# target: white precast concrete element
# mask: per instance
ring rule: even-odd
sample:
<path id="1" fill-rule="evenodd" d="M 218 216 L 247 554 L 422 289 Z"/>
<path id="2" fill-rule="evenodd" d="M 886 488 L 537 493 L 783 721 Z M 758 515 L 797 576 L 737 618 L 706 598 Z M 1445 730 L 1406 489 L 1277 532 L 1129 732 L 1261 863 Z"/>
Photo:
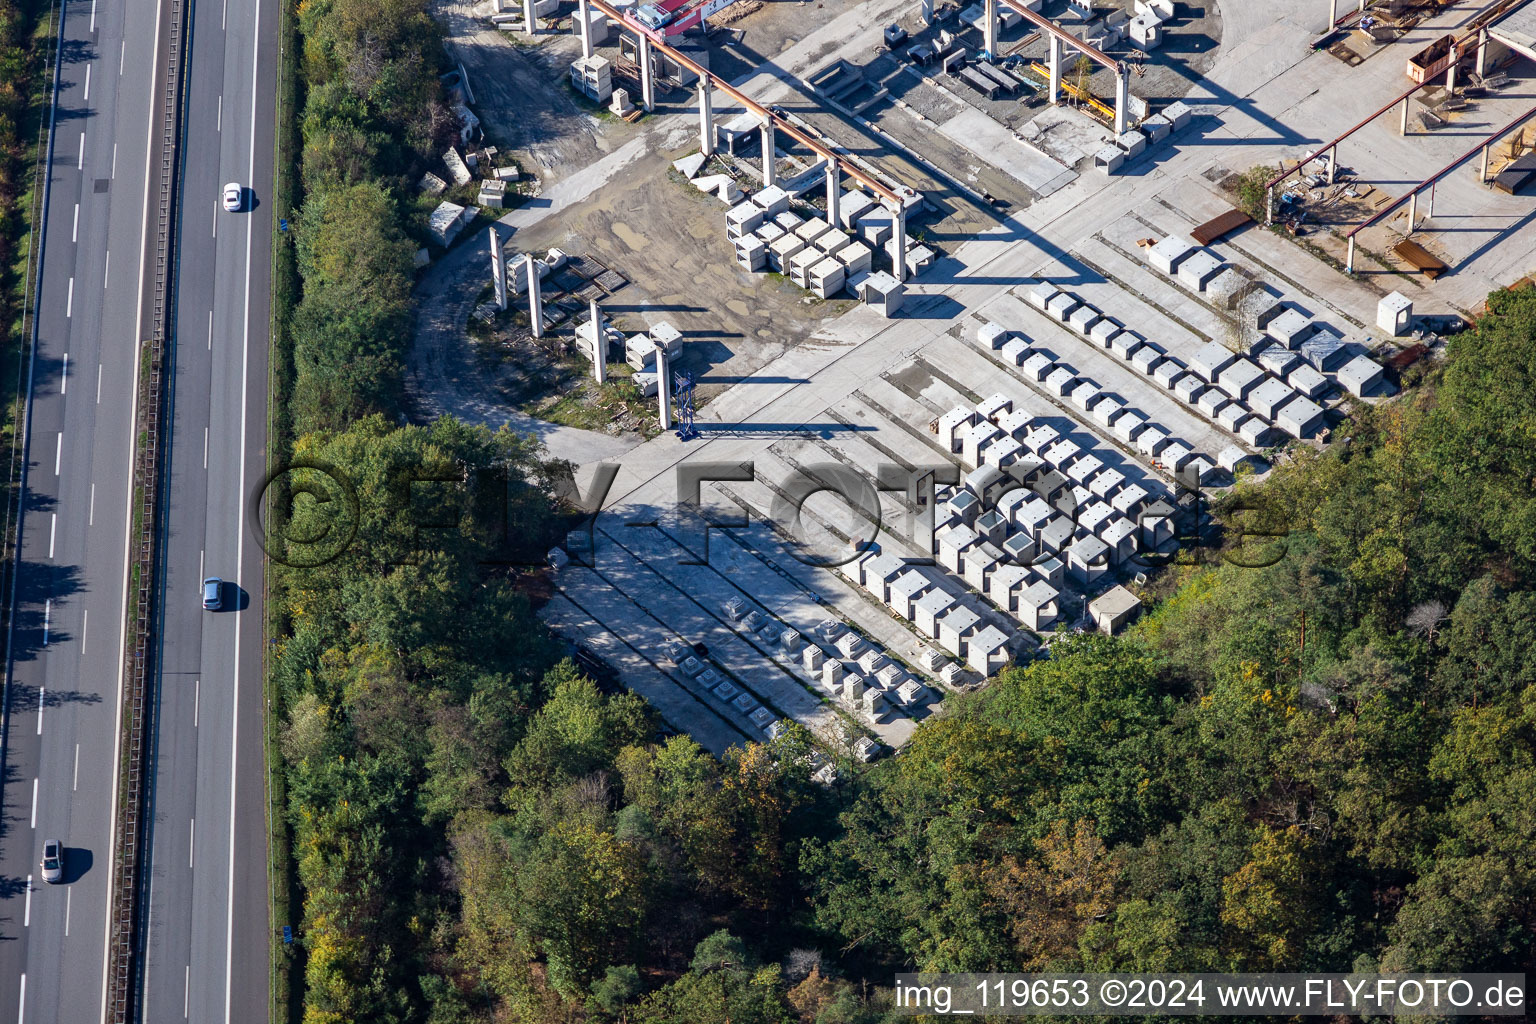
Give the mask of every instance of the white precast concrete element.
<path id="1" fill-rule="evenodd" d="M 698 103 L 700 118 L 700 151 L 707 157 L 714 155 L 717 140 L 713 116 L 713 83 L 711 78 L 706 75 L 700 77 L 697 89 Z"/>
<path id="2" fill-rule="evenodd" d="M 1203 291 L 1208 283 L 1219 273 L 1223 265 L 1220 260 L 1208 251 L 1201 249 L 1190 254 L 1180 265 L 1177 272 L 1179 281 L 1195 291 Z"/>
<path id="3" fill-rule="evenodd" d="M 1286 375 L 1287 382 L 1300 393 L 1311 399 L 1316 399 L 1327 392 L 1330 386 L 1327 378 L 1309 364 L 1300 363 Z"/>
<path id="4" fill-rule="evenodd" d="M 672 424 L 670 402 L 672 385 L 667 348 L 664 344 L 656 344 L 656 370 L 658 385 L 659 428 L 664 432 L 671 430 Z"/>
<path id="5" fill-rule="evenodd" d="M 1276 410 L 1296 396 L 1296 392 L 1289 386 L 1277 378 L 1267 378 L 1246 396 L 1246 404 L 1253 412 L 1267 421 L 1274 422 Z"/>
<path id="6" fill-rule="evenodd" d="M 1001 349 L 1008 340 L 1009 335 L 1007 330 L 994 322 L 988 321 L 981 324 L 977 332 L 977 341 L 983 347 L 993 351 Z"/>
<path id="7" fill-rule="evenodd" d="M 1279 377 L 1283 377 L 1300 362 L 1299 357 L 1289 350 L 1278 345 L 1269 345 L 1259 351 L 1256 357 L 1259 363 L 1266 371 Z"/>
<path id="8" fill-rule="evenodd" d="M 1378 304 L 1378 327 L 1395 337 L 1403 336 L 1411 332 L 1413 316 L 1413 301 L 1395 290 L 1380 300 Z"/>
<path id="9" fill-rule="evenodd" d="M 525 256 L 525 265 L 527 269 L 527 288 L 529 299 L 531 334 L 536 338 L 543 338 L 541 282 L 539 272 L 539 263 L 530 253 Z"/>
<path id="10" fill-rule="evenodd" d="M 772 186 L 776 184 L 776 152 L 775 125 L 772 119 L 768 118 L 763 120 L 761 127 L 761 137 L 764 186 Z"/>
<path id="11" fill-rule="evenodd" d="M 1273 319 L 1265 326 L 1264 331 L 1268 336 L 1288 349 L 1294 349 L 1314 331 L 1314 325 L 1310 319 L 1296 309 L 1287 309 L 1282 313 Z"/>
<path id="12" fill-rule="evenodd" d="M 1263 370 L 1252 361 L 1246 358 L 1238 358 L 1218 374 L 1217 386 L 1231 398 L 1235 400 L 1245 400 L 1250 392 L 1260 384 L 1266 377 Z"/>
<path id="13" fill-rule="evenodd" d="M 1036 632 L 1049 628 L 1059 616 L 1058 600 L 1060 595 L 1057 586 L 1044 579 L 1037 580 L 1017 594 L 1014 615 L 1025 627 Z M 1060 563 L 1055 568 L 1060 572 Z"/>
<path id="14" fill-rule="evenodd" d="M 589 304 L 590 353 L 593 364 L 593 375 L 598 385 L 606 382 L 606 369 L 608 344 L 605 325 L 601 316 L 599 304 L 595 298 Z"/>
<path id="15" fill-rule="evenodd" d="M 1207 383 L 1216 383 L 1217 375 L 1236 359 L 1236 355 L 1219 342 L 1211 341 L 1202 346 L 1190 361 L 1190 369 Z"/>
<path id="16" fill-rule="evenodd" d="M 1321 372 L 1330 372 L 1346 361 L 1349 355 L 1349 349 L 1343 339 L 1333 334 L 1325 332 L 1317 332 L 1302 343 L 1299 350 L 1301 357 Z"/>
<path id="17" fill-rule="evenodd" d="M 984 676 L 989 676 L 999 671 L 1007 664 L 1009 657 L 1007 649 L 1008 636 L 995 625 L 986 625 L 967 639 L 966 660 L 970 667 Z"/>
<path id="18" fill-rule="evenodd" d="M 1278 426 L 1296 438 L 1305 439 L 1314 436 L 1323 428 L 1325 421 L 1324 412 L 1320 407 L 1308 399 L 1299 395 L 1280 407 L 1275 418 Z"/>
<path id="19" fill-rule="evenodd" d="M 913 606 L 915 601 L 928 590 L 931 584 L 927 577 L 915 569 L 909 569 L 891 584 L 888 605 L 901 617 L 910 621 L 914 614 Z"/>
<path id="20" fill-rule="evenodd" d="M 638 35 L 637 61 L 639 65 L 641 85 L 641 105 L 647 113 L 653 112 L 655 90 L 652 46 L 649 36 L 641 31 Z"/>
<path id="21" fill-rule="evenodd" d="M 841 182 L 841 168 L 835 161 L 827 163 L 825 171 L 826 205 L 826 222 L 830 227 L 837 228 L 841 226 L 839 204 L 842 193 Z"/>
<path id="22" fill-rule="evenodd" d="M 1175 275 L 1178 267 L 1196 248 L 1192 240 L 1171 234 L 1146 250 L 1146 259 L 1151 266 L 1169 276 Z"/>
<path id="23" fill-rule="evenodd" d="M 905 207 L 901 206 L 890 210 L 893 226 L 892 236 L 888 249 L 892 264 L 892 276 L 899 282 L 904 282 L 907 277 L 907 248 L 906 215 Z"/>
<path id="24" fill-rule="evenodd" d="M 1379 386 L 1384 378 L 1384 368 L 1364 354 L 1355 356 L 1337 370 L 1337 379 L 1341 386 L 1357 397 L 1362 397 Z"/>
<path id="25" fill-rule="evenodd" d="M 508 308 L 509 294 L 505 256 L 497 229 L 493 226 L 488 229 L 490 247 L 492 280 L 497 308 L 504 311 Z"/>

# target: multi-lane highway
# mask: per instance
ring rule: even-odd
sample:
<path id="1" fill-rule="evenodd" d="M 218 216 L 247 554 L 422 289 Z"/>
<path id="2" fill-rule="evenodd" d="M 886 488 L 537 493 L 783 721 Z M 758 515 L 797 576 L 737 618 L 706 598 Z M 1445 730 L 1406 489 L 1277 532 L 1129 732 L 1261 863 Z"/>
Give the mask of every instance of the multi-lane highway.
<path id="1" fill-rule="evenodd" d="M 116 740 L 124 640 L 127 505 L 131 472 L 133 401 L 146 200 L 145 188 L 155 17 L 126 9 L 136 4 L 74 1 L 64 7 L 37 309 L 37 341 L 31 376 L 30 415 L 6 727 L 3 836 L 0 840 L 0 1018 L 22 1021 L 89 1021 L 102 1019 Z M 43 841 L 60 838 L 67 849 L 64 884 L 44 885 L 37 865 Z"/>
<path id="2" fill-rule="evenodd" d="M 29 409 L 28 446 L 7 702 L 0 871 L 0 1020 L 85 1022 L 103 1019 L 118 712 L 121 701 L 137 338 L 147 329 L 141 321 L 156 45 L 164 5 L 154 0 L 70 0 L 64 6 L 55 120 L 52 129 Z M 255 1021 L 267 1017 L 268 940 L 260 634 L 261 561 L 242 520 L 245 490 L 259 482 L 264 466 L 271 205 L 277 27 L 277 0 L 197 0 L 190 22 L 171 363 L 171 423 L 155 725 L 151 762 L 147 929 L 141 937 L 140 1020 Z M 43 885 L 37 860 L 48 838 L 64 840 L 67 868 L 61 885 Z M 225 612 L 203 613 L 197 590 L 205 569 L 228 580 Z M 219 211 L 219 188 L 239 180 L 253 198 L 241 214 Z"/>
<path id="3" fill-rule="evenodd" d="M 278 0 L 202 0 L 194 7 L 189 36 L 171 389 L 170 459 L 160 631 L 158 712 L 152 790 L 148 904 L 140 1020 L 266 1021 L 269 939 L 262 718 L 261 553 L 243 522 L 247 492 L 260 484 L 265 467 L 276 68 Z M 203 611 L 199 586 L 206 575 L 224 579 L 222 612 Z M 222 209 L 221 188 L 231 181 L 246 188 L 246 209 L 233 214 Z"/>

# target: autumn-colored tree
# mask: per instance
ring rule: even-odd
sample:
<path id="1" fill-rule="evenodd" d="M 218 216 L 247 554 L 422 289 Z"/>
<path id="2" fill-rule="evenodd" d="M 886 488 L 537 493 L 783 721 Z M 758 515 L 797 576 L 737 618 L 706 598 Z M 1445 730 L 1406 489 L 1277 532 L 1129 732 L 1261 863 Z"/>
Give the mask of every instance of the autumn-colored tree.
<path id="1" fill-rule="evenodd" d="M 1018 969 L 1034 971 L 1074 953 L 1083 930 L 1113 906 L 1118 866 L 1094 831 L 1092 822 L 1081 820 L 1072 825 L 1059 820 L 1045 836 L 1035 842 L 1036 855 L 1022 863 L 1011 855 L 983 870 L 983 885 L 1005 918 L 1019 956 Z"/>

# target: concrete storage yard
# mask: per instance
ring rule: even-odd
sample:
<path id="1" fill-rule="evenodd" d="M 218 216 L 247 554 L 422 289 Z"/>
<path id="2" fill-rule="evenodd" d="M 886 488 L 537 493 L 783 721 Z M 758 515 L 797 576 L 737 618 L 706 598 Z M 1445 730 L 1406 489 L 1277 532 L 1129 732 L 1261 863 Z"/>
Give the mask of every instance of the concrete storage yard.
<path id="1" fill-rule="evenodd" d="M 1405 59 L 1485 7 L 1461 3 L 1380 44 L 1342 27 L 1325 46 L 1322 4 L 1176 3 L 1156 48 L 1137 58 L 1123 41 L 1108 50 L 1155 119 L 1120 149 L 1116 174 L 1094 170 L 1094 154 L 1116 142 L 1109 126 L 1086 110 L 1044 103 L 1038 83 L 992 99 L 937 65 L 913 62 L 913 46 L 980 45 L 981 33 L 941 6 L 931 28 L 912 2 L 767 3 L 731 20 L 704 43 L 711 71 L 881 180 L 922 194 L 906 215 L 911 244 L 935 250 L 935 262 L 900 284 L 901 306 L 888 316 L 851 293 L 821 299 L 777 275 L 746 269 L 726 235 L 726 203 L 698 190 L 672 164 L 700 148 L 695 88 L 658 92 L 652 113 L 633 122 L 597 112 L 563 83 L 582 46 L 569 29 L 576 4 L 561 3 L 551 31 L 530 37 L 486 27 L 491 5 L 447 4 L 450 52 L 468 71 L 486 133 L 540 180 L 540 196 L 499 218 L 515 252 L 586 252 L 630 281 L 604 312 L 638 332 L 666 320 L 683 332 L 675 367 L 698 380 L 697 436 L 617 436 L 543 424 L 506 409 L 468 361 L 463 325 L 490 277 L 483 229 L 423 271 L 411 386 L 424 404 L 534 431 L 590 485 L 602 461 L 617 467 L 586 546 L 556 554 L 550 624 L 606 659 L 671 721 L 713 749 L 761 737 L 780 719 L 802 721 L 831 748 L 851 751 L 858 736 L 897 748 L 949 692 L 980 686 L 1003 659 L 1028 662 L 1056 628 L 1098 628 L 1087 606 L 1117 586 L 1138 587 L 1159 563 L 1128 557 L 1188 540 L 1188 486 L 1226 486 L 1239 461 L 1262 471 L 1290 445 L 1324 445 L 1347 403 L 1389 401 L 1396 390 L 1377 371 L 1397 342 L 1378 326 L 1378 303 L 1395 291 L 1421 316 L 1471 311 L 1489 290 L 1532 273 L 1536 198 L 1480 185 L 1476 159 L 1438 183 L 1431 217 L 1423 196 L 1413 238 L 1453 268 L 1435 281 L 1388 261 L 1406 218 L 1361 233 L 1358 274 L 1344 275 L 1341 225 L 1403 192 L 1530 107 L 1536 64 L 1517 56 L 1501 67 L 1509 82 L 1452 114 L 1450 128 L 1399 136 L 1395 110 L 1361 129 L 1340 147 L 1340 162 L 1357 194 L 1309 186 L 1317 216 L 1301 239 L 1251 224 L 1203 246 L 1164 243 L 1233 208 L 1235 175 L 1307 156 L 1406 89 Z M 920 466 L 955 467 L 930 504 L 946 510 L 971 479 L 964 530 L 930 542 L 907 486 Z M 749 197 L 763 186 L 760 141 L 752 130 L 702 174 L 726 174 Z M 1048 58 L 1047 42 L 1026 22 L 1000 32 L 998 54 L 1022 66 Z M 1012 468 L 1023 485 L 1049 491 L 1042 519 L 992 489 Z M 817 157 L 780 131 L 778 177 L 789 179 Z M 1114 103 L 1115 74 L 1100 68 L 1088 80 L 1099 101 Z M 722 127 L 743 113 L 717 88 L 713 122 Z M 822 186 L 811 186 L 797 217 L 825 216 Z M 680 500 L 680 473 L 699 472 L 698 504 Z M 641 93 L 619 60 L 613 84 Z M 895 48 L 882 38 L 892 24 L 907 32 Z M 614 34 L 596 53 L 618 57 Z M 877 244 L 875 271 L 891 265 Z"/>

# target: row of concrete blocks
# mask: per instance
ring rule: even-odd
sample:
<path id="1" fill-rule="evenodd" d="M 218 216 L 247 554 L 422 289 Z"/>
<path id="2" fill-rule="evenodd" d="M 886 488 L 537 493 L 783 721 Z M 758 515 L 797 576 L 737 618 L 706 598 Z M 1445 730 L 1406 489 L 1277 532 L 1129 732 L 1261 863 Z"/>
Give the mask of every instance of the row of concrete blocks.
<path id="1" fill-rule="evenodd" d="M 1183 102 L 1175 102 L 1156 115 L 1146 118 L 1138 128 L 1124 133 L 1095 153 L 1094 168 L 1109 176 L 1117 173 L 1126 161 L 1135 159 L 1150 145 L 1155 144 L 1180 130 L 1188 124 L 1192 116 L 1190 109 Z"/>
<path id="2" fill-rule="evenodd" d="M 1056 361 L 1051 353 L 1035 349 L 1028 336 L 1015 336 L 998 325 L 987 323 L 978 331 L 978 344 L 997 352 L 1021 369 L 1025 378 L 1074 405 L 1104 429 L 1115 429 L 1116 436 L 1126 444 L 1134 443 L 1145 457 L 1153 459 L 1170 471 L 1206 484 L 1217 474 L 1217 467 L 1208 458 L 1148 421 L 1145 415 L 1089 378 L 1081 377 L 1071 365 Z M 1048 293 L 1039 286 L 1028 295 L 1032 304 L 1099 346 L 1107 348 L 1123 333 L 1117 324 L 1102 317 L 1096 310 L 1077 301 L 1075 297 L 1046 286 Z"/>
<path id="3" fill-rule="evenodd" d="M 772 711 L 760 705 L 751 693 L 743 690 L 693 653 L 692 649 L 678 639 L 667 643 L 668 656 L 682 673 L 692 679 L 727 706 L 746 719 L 770 738 L 775 737 L 782 728 Z"/>
<path id="4" fill-rule="evenodd" d="M 915 566 L 894 553 L 871 552 L 853 568 L 859 584 L 922 633 L 934 639 L 941 648 L 984 677 L 993 675 L 1007 664 L 1017 641 L 996 625 L 985 621 L 983 611 L 964 595 L 956 594 L 925 567 Z M 940 671 L 946 684 L 953 685 L 963 671 L 960 665 L 951 663 Z"/>
<path id="5" fill-rule="evenodd" d="M 839 645 L 829 659 L 828 652 L 816 642 L 807 643 L 802 634 L 752 608 L 743 597 L 733 597 L 722 606 L 727 618 L 740 633 L 757 637 L 758 643 L 771 652 L 781 651 L 792 663 L 798 662 L 810 680 L 878 722 L 889 709 L 889 705 L 906 706 L 922 699 L 927 693 L 926 687 L 865 642 L 859 634 L 850 630 L 842 631 Z M 845 667 L 837 656 L 841 651 L 849 659 L 858 658 L 856 666 L 876 682 L 872 685 L 855 671 L 845 680 Z"/>
<path id="6" fill-rule="evenodd" d="M 1359 397 L 1381 385 L 1385 369 L 1368 355 L 1353 353 L 1350 344 L 1294 307 L 1277 301 L 1258 315 L 1257 324 L 1264 336 L 1299 357 L 1290 365 L 1310 365 L 1310 371 L 1302 371 L 1293 386 L 1312 400 L 1329 390 L 1322 374 L 1335 371 L 1339 385 Z M 1244 280 L 1234 269 L 1227 268 L 1212 252 L 1181 236 L 1169 235 L 1145 251 L 1149 265 L 1197 292 L 1204 292 L 1220 306 L 1232 292 L 1232 280 Z"/>

